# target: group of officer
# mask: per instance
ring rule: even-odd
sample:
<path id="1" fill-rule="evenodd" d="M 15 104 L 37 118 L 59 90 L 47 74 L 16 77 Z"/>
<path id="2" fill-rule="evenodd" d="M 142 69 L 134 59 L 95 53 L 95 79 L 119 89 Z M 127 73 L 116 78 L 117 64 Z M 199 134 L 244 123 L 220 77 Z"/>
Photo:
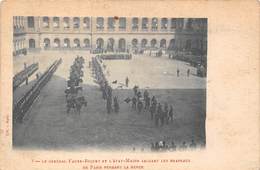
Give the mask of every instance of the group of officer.
<path id="1" fill-rule="evenodd" d="M 167 103 L 166 104 L 165 102 L 163 107 L 162 104 L 158 102 L 155 96 L 152 96 L 152 98 L 150 98 L 149 93 L 146 89 L 143 94 L 143 98 L 142 99 L 142 94 L 138 87 L 136 85 L 133 87 L 134 95 L 131 100 L 132 102 L 132 108 L 137 111 L 138 114 L 142 113 L 144 111 L 148 111 L 150 112 L 151 120 L 154 120 L 156 126 L 163 126 L 164 124 L 168 124 L 169 122 L 173 122 L 174 117 L 173 116 L 173 107 L 171 104 L 170 108 Z"/>
<path id="2" fill-rule="evenodd" d="M 102 92 L 102 96 L 105 101 L 106 99 L 106 105 L 107 113 L 109 114 L 114 110 L 115 113 L 118 113 L 120 108 L 119 106 L 118 97 L 116 96 L 115 95 L 113 99 L 113 91 L 111 86 L 109 85 L 107 80 L 104 74 L 103 69 L 101 65 L 103 60 L 98 57 L 93 57 L 92 60 L 92 71 L 94 74 L 95 78 L 100 86 L 100 88 Z M 113 102 L 113 106 L 112 104 Z"/>
<path id="3" fill-rule="evenodd" d="M 85 62 L 84 58 L 81 56 L 82 57 L 77 56 L 74 61 L 73 64 L 72 66 L 71 64 L 69 79 L 67 82 L 67 89 L 65 90 L 67 102 L 67 113 L 69 113 L 71 108 L 76 108 L 79 114 L 82 106 L 83 105 L 87 106 L 87 102 L 84 97 L 82 93 L 83 90 L 81 86 L 79 84 L 83 82 L 82 78 L 84 74 L 82 70 L 83 69 L 83 65 Z"/>

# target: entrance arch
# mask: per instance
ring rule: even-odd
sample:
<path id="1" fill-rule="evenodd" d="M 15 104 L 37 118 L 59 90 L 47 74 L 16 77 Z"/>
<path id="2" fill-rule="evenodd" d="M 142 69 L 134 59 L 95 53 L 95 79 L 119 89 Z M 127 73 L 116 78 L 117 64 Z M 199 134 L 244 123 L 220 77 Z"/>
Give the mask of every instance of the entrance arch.
<path id="1" fill-rule="evenodd" d="M 107 47 L 107 51 L 109 52 L 113 52 L 114 50 L 114 42 L 115 42 L 113 38 L 109 38 L 108 40 Z"/>
<path id="2" fill-rule="evenodd" d="M 125 52 L 126 50 L 126 43 L 125 39 L 120 39 L 119 41 L 119 45 L 118 46 L 119 52 Z"/>
<path id="3" fill-rule="evenodd" d="M 97 39 L 96 44 L 96 48 L 99 49 L 103 49 L 104 47 L 104 40 L 102 38 L 98 38 L 100 39 Z"/>

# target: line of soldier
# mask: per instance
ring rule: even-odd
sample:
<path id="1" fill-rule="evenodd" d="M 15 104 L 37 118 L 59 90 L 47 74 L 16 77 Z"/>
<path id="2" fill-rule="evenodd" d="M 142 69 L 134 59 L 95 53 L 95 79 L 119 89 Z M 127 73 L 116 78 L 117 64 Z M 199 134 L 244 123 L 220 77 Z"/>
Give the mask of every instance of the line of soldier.
<path id="1" fill-rule="evenodd" d="M 143 102 L 142 99 L 142 95 L 140 91 L 138 90 L 138 86 L 134 86 L 133 91 L 134 91 L 134 95 L 132 99 L 131 98 L 132 104 L 132 108 L 136 110 L 137 110 L 138 114 L 139 114 L 144 110 L 148 111 L 150 112 L 151 120 L 155 120 L 155 125 L 159 127 L 159 123 L 162 127 L 164 124 L 168 124 L 169 122 L 173 122 L 173 107 L 171 104 L 170 108 L 166 102 L 164 103 L 164 107 L 160 104 L 162 103 L 158 103 L 156 98 L 154 95 L 151 99 L 149 96 L 149 92 L 146 90 L 144 91 L 143 96 Z M 144 100 L 144 105 L 143 103 Z"/>
<path id="2" fill-rule="evenodd" d="M 92 70 L 94 74 L 95 78 L 100 86 L 100 88 L 102 92 L 102 96 L 105 101 L 106 99 L 106 105 L 107 113 L 109 114 L 113 111 L 112 104 L 113 101 L 113 105 L 115 113 L 118 113 L 120 108 L 119 109 L 119 104 L 117 96 L 116 95 L 113 99 L 113 91 L 111 86 L 109 85 L 107 80 L 104 74 L 103 70 L 101 66 L 102 61 L 101 59 L 97 57 L 93 57 L 92 60 Z"/>
<path id="3" fill-rule="evenodd" d="M 81 86 L 79 84 L 83 82 L 82 78 L 84 75 L 83 71 L 82 70 L 84 66 L 83 65 L 85 62 L 84 58 L 81 56 L 82 57 L 77 56 L 73 63 L 73 65 L 71 65 L 69 79 L 67 83 L 67 89 L 65 90 L 67 102 L 67 113 L 69 113 L 71 108 L 76 108 L 78 113 L 80 114 L 81 107 L 84 105 L 85 106 L 87 106 L 87 102 L 84 97 L 82 93 L 83 90 Z"/>
<path id="4" fill-rule="evenodd" d="M 172 144 L 168 144 L 164 141 L 162 141 L 151 143 L 151 151 L 172 151 L 181 150 L 185 150 L 189 148 L 189 149 L 193 149 L 197 148 L 197 144 L 195 143 L 194 139 L 192 139 L 190 144 L 188 146 L 187 144 L 184 140 L 180 145 L 176 145 L 173 140 L 171 143 Z"/>

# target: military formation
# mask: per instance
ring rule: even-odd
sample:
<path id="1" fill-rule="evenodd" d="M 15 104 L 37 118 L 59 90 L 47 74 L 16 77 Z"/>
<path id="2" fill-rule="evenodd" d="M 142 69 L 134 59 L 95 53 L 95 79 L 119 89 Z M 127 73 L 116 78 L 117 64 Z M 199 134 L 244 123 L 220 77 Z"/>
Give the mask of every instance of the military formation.
<path id="1" fill-rule="evenodd" d="M 112 88 L 109 84 L 104 73 L 103 69 L 106 69 L 100 65 L 102 65 L 102 59 L 101 59 L 97 57 L 93 57 L 92 60 L 92 72 L 96 80 L 100 87 L 100 89 L 102 93 L 102 97 L 105 101 L 106 99 L 106 105 L 107 113 L 109 114 L 113 111 L 116 113 L 118 113 L 120 108 L 119 106 L 118 97 L 116 96 L 113 97 L 113 92 Z"/>
<path id="2" fill-rule="evenodd" d="M 142 93 L 137 85 L 136 84 L 133 88 L 133 94 L 134 94 L 132 98 L 129 97 L 125 99 L 125 103 L 130 103 L 131 100 L 131 105 L 132 109 L 137 111 L 138 114 L 140 114 L 144 112 L 149 112 L 151 120 L 154 121 L 155 125 L 158 126 L 163 126 L 172 122 L 173 122 L 174 118 L 174 110 L 172 105 L 169 106 L 168 103 L 161 104 L 156 98 L 155 96 L 150 97 L 148 90 L 145 90 L 142 95 Z"/>
<path id="3" fill-rule="evenodd" d="M 84 74 L 82 70 L 84 67 L 85 60 L 84 59 L 81 55 L 81 57 L 77 56 L 73 63 L 73 65 L 71 65 L 69 79 L 67 82 L 67 89 L 65 90 L 67 106 L 67 113 L 70 113 L 70 110 L 73 109 L 77 112 L 76 113 L 80 114 L 80 113 L 82 106 L 87 106 L 87 102 L 84 96 L 83 95 L 83 88 L 81 85 L 82 81 L 83 82 L 82 78 Z"/>

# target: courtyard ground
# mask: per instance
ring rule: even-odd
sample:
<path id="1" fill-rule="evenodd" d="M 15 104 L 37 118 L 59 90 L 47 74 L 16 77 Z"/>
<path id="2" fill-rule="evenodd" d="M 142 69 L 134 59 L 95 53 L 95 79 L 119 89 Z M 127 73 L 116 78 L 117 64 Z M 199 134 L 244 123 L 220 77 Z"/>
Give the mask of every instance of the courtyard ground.
<path id="1" fill-rule="evenodd" d="M 105 61 L 107 68 L 109 81 L 119 80 L 117 84 L 113 84 L 113 95 L 119 97 L 120 110 L 118 114 L 114 113 L 110 114 L 106 114 L 106 102 L 102 98 L 101 92 L 98 86 L 93 79 L 91 70 L 88 66 L 88 63 L 91 59 L 91 55 L 83 52 L 72 53 L 45 52 L 34 56 L 30 55 L 15 59 L 14 64 L 14 73 L 23 68 L 23 62 L 39 61 L 41 73 L 55 60 L 62 57 L 63 61 L 48 84 L 44 87 L 39 96 L 25 116 L 23 123 L 14 125 L 13 130 L 13 146 L 21 148 L 62 149 L 77 149 L 81 148 L 90 149 L 131 149 L 134 147 L 138 149 L 143 148 L 148 149 L 151 142 L 162 140 L 169 142 L 174 141 L 178 144 L 184 141 L 189 144 L 192 138 L 196 141 L 198 145 L 205 145 L 206 93 L 206 79 L 194 76 L 196 70 L 185 63 L 164 58 L 159 58 L 144 56 L 134 56 L 133 60 L 115 61 Z M 168 102 L 167 103 L 174 106 L 174 113 L 175 119 L 173 123 L 162 127 L 156 127 L 154 121 L 151 120 L 148 111 L 139 115 L 135 111 L 131 109 L 130 105 L 124 102 L 125 98 L 133 96 L 132 86 L 138 85 L 143 92 L 146 88 L 151 95 L 155 95 L 160 103 Z M 86 59 L 83 82 L 84 95 L 88 101 L 88 106 L 82 109 L 81 115 L 76 115 L 72 112 L 69 114 L 66 113 L 66 103 L 64 91 L 69 74 L 69 69 L 76 55 L 82 55 Z M 29 87 L 23 85 L 13 94 L 18 96 Z M 130 87 L 126 88 L 123 84 L 127 75 L 130 80 Z M 190 68 L 192 76 L 188 77 L 186 75 L 187 68 Z M 176 77 L 176 68 L 180 69 L 181 77 Z M 34 79 L 33 77 L 30 82 L 33 83 Z M 118 88 L 121 84 L 122 88 Z"/>

